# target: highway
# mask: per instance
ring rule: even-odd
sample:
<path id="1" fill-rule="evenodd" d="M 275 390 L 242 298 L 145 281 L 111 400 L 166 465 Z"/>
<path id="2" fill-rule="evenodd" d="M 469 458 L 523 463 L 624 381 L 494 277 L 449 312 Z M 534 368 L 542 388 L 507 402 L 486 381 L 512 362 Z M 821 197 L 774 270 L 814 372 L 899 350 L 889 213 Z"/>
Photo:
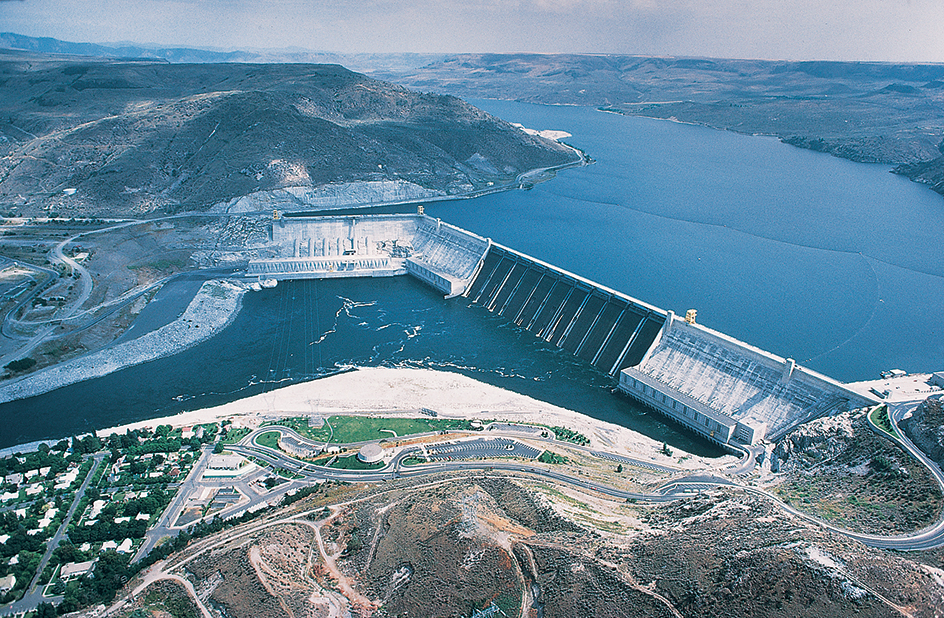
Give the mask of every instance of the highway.
<path id="1" fill-rule="evenodd" d="M 509 457 L 510 451 L 503 447 L 496 449 L 485 445 L 484 441 L 504 440 L 504 444 L 518 441 L 508 437 L 480 438 L 461 441 L 470 444 L 476 440 L 484 442 L 478 450 L 469 445 L 457 450 L 455 442 L 436 452 L 440 461 L 403 467 L 402 461 L 409 457 L 423 457 L 422 447 L 403 448 L 383 469 L 360 471 L 329 468 L 296 459 L 282 452 L 255 444 L 256 435 L 277 429 L 301 437 L 292 430 L 284 427 L 266 426 L 250 433 L 237 445 L 227 447 L 230 451 L 260 461 L 298 476 L 303 484 L 325 480 L 353 482 L 378 482 L 404 478 L 415 478 L 447 472 L 480 472 L 497 471 L 514 472 L 563 483 L 619 499 L 653 503 L 665 503 L 700 492 L 724 487 L 741 490 L 774 502 L 781 509 L 825 529 L 857 540 L 872 547 L 905 551 L 918 551 L 944 546 L 944 516 L 933 526 L 909 535 L 891 536 L 862 534 L 840 528 L 797 510 L 767 491 L 740 484 L 730 479 L 709 474 L 688 475 L 671 480 L 651 493 L 625 491 L 605 484 L 532 464 L 506 460 L 487 461 L 459 459 L 464 458 L 494 456 L 499 452 Z M 944 476 L 940 468 L 904 437 L 899 443 L 931 470 L 944 492 Z M 757 452 L 753 449 L 734 469 L 737 474 L 742 473 L 747 461 L 753 462 Z M 890 412 L 894 426 L 908 408 L 903 407 Z M 619 456 L 583 449 L 596 456 L 615 461 Z M 425 449 L 432 457 L 433 446 L 429 445 Z"/>
<path id="2" fill-rule="evenodd" d="M 74 235 L 56 244 L 49 255 L 50 261 L 65 264 L 75 273 L 79 273 L 79 290 L 77 298 L 64 307 L 62 311 L 58 313 L 57 318 L 41 329 L 22 346 L 0 359 L 0 365 L 27 355 L 54 333 L 57 324 L 74 317 L 82 306 L 90 298 L 93 287 L 93 280 L 88 270 L 63 252 L 64 247 L 82 236 L 111 231 L 143 222 L 138 220 L 131 220 L 122 222 L 112 226 L 85 231 Z M 53 280 L 59 278 L 59 272 L 41 268 L 30 266 L 49 273 L 54 273 Z M 29 299 L 40 292 L 38 286 L 33 294 L 28 295 Z M 13 312 L 9 312 L 3 321 L 9 320 Z"/>
<path id="3" fill-rule="evenodd" d="M 271 450 L 260 447 L 235 446 L 227 448 L 235 453 L 255 458 L 275 467 L 284 469 L 309 482 L 323 480 L 352 482 L 376 482 L 407 478 L 416 478 L 448 472 L 469 471 L 481 472 L 502 471 L 525 473 L 531 476 L 567 483 L 591 491 L 595 491 L 616 498 L 652 502 L 668 502 L 679 498 L 674 494 L 647 494 L 623 491 L 597 482 L 570 476 L 553 470 L 536 467 L 530 464 L 507 461 L 447 461 L 403 467 L 400 463 L 406 454 L 399 455 L 385 468 L 375 471 L 359 471 L 328 468 L 296 460 L 284 454 L 275 454 Z"/>

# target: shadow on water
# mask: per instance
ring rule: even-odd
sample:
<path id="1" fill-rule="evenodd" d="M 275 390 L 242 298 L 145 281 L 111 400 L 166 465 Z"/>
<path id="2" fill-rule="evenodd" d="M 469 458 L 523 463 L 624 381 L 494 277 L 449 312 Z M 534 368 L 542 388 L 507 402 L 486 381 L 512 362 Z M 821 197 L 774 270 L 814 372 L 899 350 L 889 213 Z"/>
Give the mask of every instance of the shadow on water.
<path id="1" fill-rule="evenodd" d="M 135 421 L 218 405 L 283 386 L 332 374 L 354 365 L 425 368 L 455 372 L 602 420 L 622 425 L 680 449 L 709 457 L 721 454 L 716 447 L 666 423 L 658 416 L 613 393 L 614 379 L 463 298 L 445 300 L 437 292 L 407 277 L 389 278 L 281 282 L 277 288 L 247 293 L 240 313 L 231 325 L 216 337 L 180 353 L 34 397 L 1 405 L 0 413 L 6 422 L 0 428 L 0 447 L 42 438 L 64 436 Z"/>

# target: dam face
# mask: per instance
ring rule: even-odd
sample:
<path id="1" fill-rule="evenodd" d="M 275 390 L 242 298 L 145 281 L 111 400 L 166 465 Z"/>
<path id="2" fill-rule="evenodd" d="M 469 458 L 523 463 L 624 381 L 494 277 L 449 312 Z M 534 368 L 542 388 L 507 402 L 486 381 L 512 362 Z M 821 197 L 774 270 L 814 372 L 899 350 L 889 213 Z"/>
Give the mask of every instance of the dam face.
<path id="1" fill-rule="evenodd" d="M 366 215 L 360 216 L 290 217 L 274 220 L 272 238 L 278 257 L 250 262 L 247 276 L 281 279 L 412 275 L 451 297 L 460 295 L 616 378 L 618 390 L 724 448 L 778 438 L 798 424 L 822 416 L 876 404 L 831 379 L 769 353 L 658 308 L 461 229 L 424 215 Z"/>
<path id="2" fill-rule="evenodd" d="M 564 349 L 610 375 L 615 375 L 624 368 L 638 364 L 653 342 L 665 320 L 665 314 L 636 300 L 577 276 L 494 243 L 489 249 L 481 270 L 466 295 L 473 302 L 507 318 L 519 326 L 556 346 Z"/>

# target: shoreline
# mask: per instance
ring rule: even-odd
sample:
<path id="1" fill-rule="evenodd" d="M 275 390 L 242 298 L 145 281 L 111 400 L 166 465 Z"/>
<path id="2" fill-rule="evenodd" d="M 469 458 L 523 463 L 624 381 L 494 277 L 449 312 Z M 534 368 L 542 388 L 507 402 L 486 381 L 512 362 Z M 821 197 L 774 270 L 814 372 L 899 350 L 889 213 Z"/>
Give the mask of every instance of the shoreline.
<path id="1" fill-rule="evenodd" d="M 116 371 L 180 352 L 210 338 L 229 326 L 239 313 L 246 288 L 226 280 L 212 280 L 204 283 L 182 314 L 172 322 L 132 340 L 84 355 L 0 386 L 0 404 L 35 396 L 66 386 L 106 375 Z"/>
<path id="2" fill-rule="evenodd" d="M 230 419 L 248 427 L 256 428 L 266 421 L 297 416 L 364 415 L 426 418 L 419 410 L 423 408 L 435 410 L 440 418 L 459 418 L 471 420 L 498 420 L 521 423 L 564 426 L 584 434 L 590 439 L 593 448 L 665 465 L 694 470 L 726 465 L 737 458 L 730 455 L 713 458 L 700 457 L 675 448 L 677 454 L 669 458 L 660 452 L 662 443 L 628 428 L 591 417 L 455 373 L 426 369 L 370 367 L 291 385 L 217 406 L 126 424 L 97 431 L 96 435 L 105 436 L 143 428 L 154 428 L 158 425 L 188 426 Z"/>

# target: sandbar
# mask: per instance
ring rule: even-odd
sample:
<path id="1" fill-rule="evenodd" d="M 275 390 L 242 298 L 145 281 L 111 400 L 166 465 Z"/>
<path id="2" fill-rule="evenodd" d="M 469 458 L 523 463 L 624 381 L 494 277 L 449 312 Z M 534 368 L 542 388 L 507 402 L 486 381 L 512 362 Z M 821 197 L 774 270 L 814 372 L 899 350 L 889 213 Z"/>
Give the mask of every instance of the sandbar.
<path id="1" fill-rule="evenodd" d="M 428 369 L 392 368 L 376 367 L 358 369 L 337 375 L 288 386 L 218 406 L 130 424 L 99 431 L 102 436 L 163 424 L 186 426 L 229 419 L 244 426 L 255 427 L 266 421 L 287 417 L 350 414 L 420 417 L 422 408 L 435 411 L 439 417 L 508 421 L 566 427 L 581 432 L 590 439 L 592 448 L 656 463 L 689 469 L 715 468 L 735 461 L 735 457 L 703 458 L 676 449 L 672 458 L 661 453 L 662 443 L 625 427 L 603 421 L 459 374 Z"/>

